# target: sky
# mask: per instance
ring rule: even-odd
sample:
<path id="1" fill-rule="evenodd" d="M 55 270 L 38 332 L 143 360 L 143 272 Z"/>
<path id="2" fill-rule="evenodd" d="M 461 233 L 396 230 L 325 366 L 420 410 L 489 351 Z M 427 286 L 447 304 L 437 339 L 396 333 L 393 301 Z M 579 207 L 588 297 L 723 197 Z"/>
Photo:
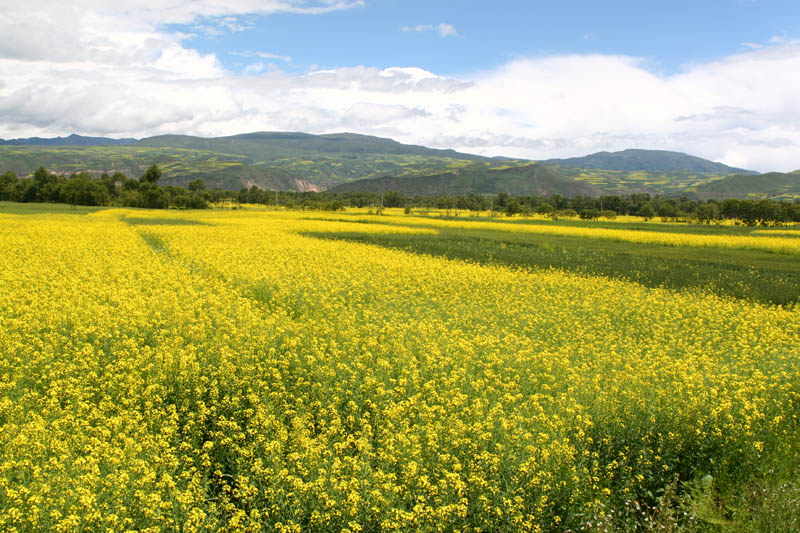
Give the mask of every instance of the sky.
<path id="1" fill-rule="evenodd" d="M 352 132 L 393 138 L 401 142 L 487 155 L 544 159 L 634 148 L 676 150 L 760 172 L 800 170 L 800 3 L 796 0 L 561 0 L 429 1 L 403 0 L 81 0 L 0 1 L 0 138 L 78 134 L 137 138 L 168 133 L 217 136 L 257 131 Z"/>

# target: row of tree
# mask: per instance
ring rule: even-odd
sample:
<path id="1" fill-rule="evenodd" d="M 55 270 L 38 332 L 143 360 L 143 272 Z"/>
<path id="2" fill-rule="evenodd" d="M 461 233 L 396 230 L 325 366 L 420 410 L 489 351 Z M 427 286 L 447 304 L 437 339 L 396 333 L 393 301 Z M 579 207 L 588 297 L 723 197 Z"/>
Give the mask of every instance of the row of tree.
<path id="1" fill-rule="evenodd" d="M 69 177 L 52 173 L 41 167 L 34 172 L 32 178 L 18 178 L 12 171 L 0 175 L 0 200 L 20 202 L 51 202 L 90 206 L 118 205 L 128 207 L 159 208 L 205 208 L 209 205 L 206 197 L 202 194 L 205 187 L 201 180 L 192 182 L 188 190 L 182 187 L 171 186 L 159 187 L 158 182 L 162 176 L 162 171 L 155 165 L 151 165 L 138 180 L 129 178 L 120 172 L 110 175 L 105 173 L 97 179 L 85 172 L 73 174 Z"/>
<path id="2" fill-rule="evenodd" d="M 503 193 L 490 196 L 472 194 L 457 196 L 408 196 L 394 191 L 381 194 L 362 192 L 331 193 L 299 192 L 274 192 L 252 187 L 243 189 L 235 197 L 226 195 L 225 200 L 268 205 L 275 204 L 306 209 L 334 210 L 346 207 L 404 207 L 410 209 L 439 209 L 452 212 L 463 211 L 492 211 L 510 216 L 517 215 L 541 214 L 557 217 L 580 217 L 584 219 L 613 218 L 619 215 L 633 215 L 649 219 L 657 217 L 670 221 L 691 220 L 706 223 L 727 219 L 737 220 L 746 225 L 769 225 L 787 222 L 800 222 L 800 201 L 745 200 L 727 199 L 722 201 L 710 200 L 693 200 L 685 196 L 677 198 L 663 198 L 647 194 L 605 195 L 596 198 L 584 196 L 566 197 L 558 195 L 546 196 L 513 196 Z"/>
<path id="3" fill-rule="evenodd" d="M 53 202 L 93 206 L 113 205 L 150 208 L 206 208 L 212 203 L 243 203 L 281 206 L 291 208 L 335 211 L 349 207 L 394 207 L 440 209 L 450 212 L 465 211 L 491 211 L 508 215 L 546 214 L 555 217 L 579 216 L 585 219 L 612 218 L 618 215 L 636 215 L 648 219 L 658 217 L 670 221 L 691 220 L 707 223 L 724 219 L 732 219 L 748 225 L 768 225 L 787 222 L 800 222 L 800 201 L 742 200 L 732 199 L 699 201 L 683 196 L 679 198 L 664 198 L 643 194 L 564 197 L 560 195 L 542 196 L 513 196 L 503 193 L 495 195 L 411 196 L 395 192 L 378 193 L 360 192 L 331 193 L 327 192 L 300 192 L 264 190 L 254 186 L 236 191 L 216 189 L 207 190 L 201 178 L 188 183 L 188 187 L 157 185 L 163 174 L 156 165 L 151 165 L 139 179 L 132 179 L 121 173 L 104 174 L 98 178 L 84 172 L 65 177 L 54 174 L 41 167 L 35 171 L 31 179 L 18 177 L 10 171 L 0 175 L 0 200 L 23 202 Z"/>

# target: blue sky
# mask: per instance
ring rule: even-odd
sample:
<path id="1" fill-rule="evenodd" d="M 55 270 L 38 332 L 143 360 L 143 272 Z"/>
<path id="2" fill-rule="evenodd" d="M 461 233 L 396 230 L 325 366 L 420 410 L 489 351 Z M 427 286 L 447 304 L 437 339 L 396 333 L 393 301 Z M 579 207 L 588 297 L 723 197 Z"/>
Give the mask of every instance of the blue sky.
<path id="1" fill-rule="evenodd" d="M 774 38 L 800 35 L 800 2 L 793 0 L 614 1 L 499 1 L 491 3 L 454 1 L 372 0 L 359 7 L 315 16 L 287 13 L 239 16 L 236 23 L 246 29 L 233 31 L 215 26 L 223 34 L 208 36 L 194 24 L 171 27 L 198 36 L 186 40 L 187 45 L 206 53 L 213 53 L 231 70 L 243 69 L 248 61 L 229 52 L 260 52 L 288 57 L 293 61 L 272 61 L 289 70 L 366 65 L 383 68 L 395 66 L 415 66 L 445 75 L 456 75 L 493 67 L 518 57 L 592 53 L 628 55 L 646 58 L 651 69 L 667 74 L 676 72 L 688 63 L 709 61 L 740 51 L 750 43 L 767 43 Z M 443 23 L 454 27 L 458 35 L 442 37 L 435 27 Z M 415 28 L 419 26 L 433 26 L 427 31 L 402 31 L 403 27 Z"/>
<path id="2" fill-rule="evenodd" d="M 258 131 L 351 132 L 387 137 L 403 142 L 493 156 L 545 159 L 635 148 L 675 150 L 740 167 L 761 170 L 800 170 L 800 0 L 553 1 L 279 0 L 32 0 L 5 3 L 0 25 L 0 138 L 78 134 L 138 138 L 165 133 L 216 136 Z"/>

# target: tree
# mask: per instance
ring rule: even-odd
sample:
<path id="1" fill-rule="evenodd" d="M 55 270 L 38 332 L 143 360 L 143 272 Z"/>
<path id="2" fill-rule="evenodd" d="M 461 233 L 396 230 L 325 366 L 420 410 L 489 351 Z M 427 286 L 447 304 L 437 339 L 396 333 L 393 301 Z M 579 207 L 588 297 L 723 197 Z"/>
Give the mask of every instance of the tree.
<path id="1" fill-rule="evenodd" d="M 122 182 L 122 187 L 121 187 L 123 191 L 136 191 L 140 189 L 140 184 L 137 180 L 130 178 L 132 179 L 125 178 Z"/>
<path id="2" fill-rule="evenodd" d="M 740 218 L 742 209 L 741 208 L 741 202 L 737 199 L 725 199 L 721 205 L 721 215 L 725 218 L 729 219 L 733 219 Z"/>
<path id="3" fill-rule="evenodd" d="M 36 184 L 37 188 L 42 189 L 46 185 L 51 183 L 55 183 L 57 180 L 56 175 L 51 173 L 42 166 L 41 166 L 34 172 L 33 177 L 34 183 Z"/>
<path id="4" fill-rule="evenodd" d="M 19 181 L 16 175 L 12 171 L 8 171 L 0 176 L 0 200 L 9 200 L 13 198 L 13 191 L 15 187 Z"/>
<path id="5" fill-rule="evenodd" d="M 653 207 L 649 201 L 643 203 L 637 212 L 637 216 L 643 217 L 646 221 L 652 218 L 656 215 L 655 211 Z"/>
<path id="6" fill-rule="evenodd" d="M 755 209 L 756 217 L 761 225 L 765 226 L 779 222 L 782 214 L 778 204 L 766 199 L 762 199 L 755 204 Z"/>
<path id="7" fill-rule="evenodd" d="M 566 209 L 561 209 L 553 212 L 551 216 L 553 220 L 557 220 L 561 218 L 574 218 L 580 216 L 574 209 L 568 208 Z"/>
<path id="8" fill-rule="evenodd" d="M 34 199 L 25 201 L 52 202 L 60 201 L 60 187 L 59 178 L 56 174 L 52 173 L 43 167 L 39 167 L 34 173 L 32 182 L 35 190 Z M 63 176 L 60 178 L 62 182 L 66 179 Z"/>
<path id="9" fill-rule="evenodd" d="M 205 190 L 206 186 L 204 181 L 202 178 L 198 178 L 188 183 L 188 189 L 193 192 L 200 192 Z"/>
<path id="10" fill-rule="evenodd" d="M 508 194 L 503 192 L 501 192 L 496 195 L 495 205 L 498 209 L 503 208 L 503 210 L 506 206 L 506 205 L 510 198 Z"/>
<path id="11" fill-rule="evenodd" d="M 167 208 L 169 205 L 169 198 L 165 191 L 157 186 L 153 183 L 144 183 L 140 189 L 140 199 L 141 203 L 140 207 L 159 209 Z"/>
<path id="12" fill-rule="evenodd" d="M 662 219 L 675 219 L 678 212 L 676 206 L 672 203 L 668 201 L 661 203 L 658 208 L 657 213 Z"/>
<path id="13" fill-rule="evenodd" d="M 162 176 L 162 172 L 157 165 L 154 164 L 149 167 L 141 177 L 140 180 L 143 183 L 149 183 L 156 184 Z"/>
<path id="14" fill-rule="evenodd" d="M 702 223 L 709 224 L 713 220 L 719 219 L 720 213 L 719 206 L 715 203 L 711 202 L 707 202 L 699 206 L 696 212 L 696 217 L 698 221 Z"/>
<path id="15" fill-rule="evenodd" d="M 511 217 L 522 212 L 522 206 L 516 199 L 512 199 L 506 203 L 506 207 L 505 212 L 507 216 Z"/>
<path id="16" fill-rule="evenodd" d="M 403 207 L 408 200 L 405 195 L 394 191 L 387 191 L 383 196 L 383 206 L 388 208 L 395 207 Z"/>

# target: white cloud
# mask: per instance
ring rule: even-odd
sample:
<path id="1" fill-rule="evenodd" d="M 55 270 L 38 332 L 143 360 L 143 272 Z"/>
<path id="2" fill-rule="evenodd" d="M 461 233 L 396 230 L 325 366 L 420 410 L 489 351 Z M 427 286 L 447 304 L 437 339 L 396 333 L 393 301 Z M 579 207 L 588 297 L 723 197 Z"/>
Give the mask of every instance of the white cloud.
<path id="1" fill-rule="evenodd" d="M 163 23 L 193 24 L 203 17 L 230 17 L 234 25 L 242 13 L 292 11 L 313 14 L 356 6 L 361 2 L 266 0 L 233 0 L 229 2 L 156 0 L 143 9 L 142 3 L 125 0 L 110 8 L 101 0 L 4 5 L 0 34 L 0 138 L 73 134 L 139 137 L 164 133 L 182 133 L 209 136 L 264 130 L 298 130 L 319 133 L 349 131 L 393 137 L 399 141 L 485 154 L 544 159 L 635 147 L 677 150 L 755 170 L 792 170 L 800 168 L 800 44 L 784 37 L 713 62 L 691 65 L 677 75 L 652 74 L 640 58 L 606 55 L 574 55 L 518 59 L 491 70 L 453 78 L 415 67 L 376 68 L 367 66 L 329 69 L 301 75 L 283 72 L 265 60 L 291 61 L 290 57 L 256 50 L 235 53 L 255 61 L 236 74 L 223 68 L 216 56 L 187 48 L 181 36 L 163 31 Z"/>
<path id="2" fill-rule="evenodd" d="M 230 55 L 248 58 L 252 58 L 271 59 L 278 60 L 286 62 L 292 62 L 292 58 L 289 56 L 276 54 L 267 52 L 251 51 L 232 51 L 227 53 Z"/>
<path id="3" fill-rule="evenodd" d="M 434 30 L 443 38 L 454 36 L 460 36 L 453 25 L 446 23 L 441 23 L 435 26 L 428 24 L 424 24 L 413 26 L 402 26 L 400 31 L 408 33 L 412 32 L 417 33 L 429 32 Z"/>
<path id="4" fill-rule="evenodd" d="M 256 62 L 258 63 L 253 63 L 246 65 L 242 71 L 242 74 L 245 75 L 257 74 L 262 72 L 268 67 L 262 62 Z"/>
<path id="5" fill-rule="evenodd" d="M 34 0 L 30 2 L 3 2 L 0 26 L 3 38 L 0 42 L 0 57 L 52 61 L 63 61 L 89 59 L 129 64 L 131 57 L 117 50 L 122 49 L 138 58 L 147 51 L 146 42 L 148 38 L 177 41 L 181 37 L 158 30 L 169 24 L 193 24 L 194 30 L 209 34 L 218 34 L 228 31 L 240 31 L 252 27 L 251 23 L 241 18 L 243 14 L 270 14 L 284 12 L 313 15 L 363 6 L 365 0 L 229 0 L 222 2 L 215 0 L 196 0 L 189 2 L 182 0 L 117 0 L 110 2 L 103 0 Z"/>
<path id="6" fill-rule="evenodd" d="M 792 45 L 796 45 L 800 44 L 800 39 L 795 38 L 791 38 L 784 35 L 775 36 L 770 39 L 770 43 L 773 44 Z"/>
<path id="7" fill-rule="evenodd" d="M 441 37 L 458 36 L 458 32 L 456 31 L 455 27 L 449 24 L 445 23 L 440 23 L 436 28 L 437 32 L 439 33 Z"/>
<path id="8" fill-rule="evenodd" d="M 425 25 L 407 26 L 401 26 L 401 31 L 406 32 L 415 32 L 419 33 L 428 31 L 432 31 L 435 27 L 432 25 Z"/>

